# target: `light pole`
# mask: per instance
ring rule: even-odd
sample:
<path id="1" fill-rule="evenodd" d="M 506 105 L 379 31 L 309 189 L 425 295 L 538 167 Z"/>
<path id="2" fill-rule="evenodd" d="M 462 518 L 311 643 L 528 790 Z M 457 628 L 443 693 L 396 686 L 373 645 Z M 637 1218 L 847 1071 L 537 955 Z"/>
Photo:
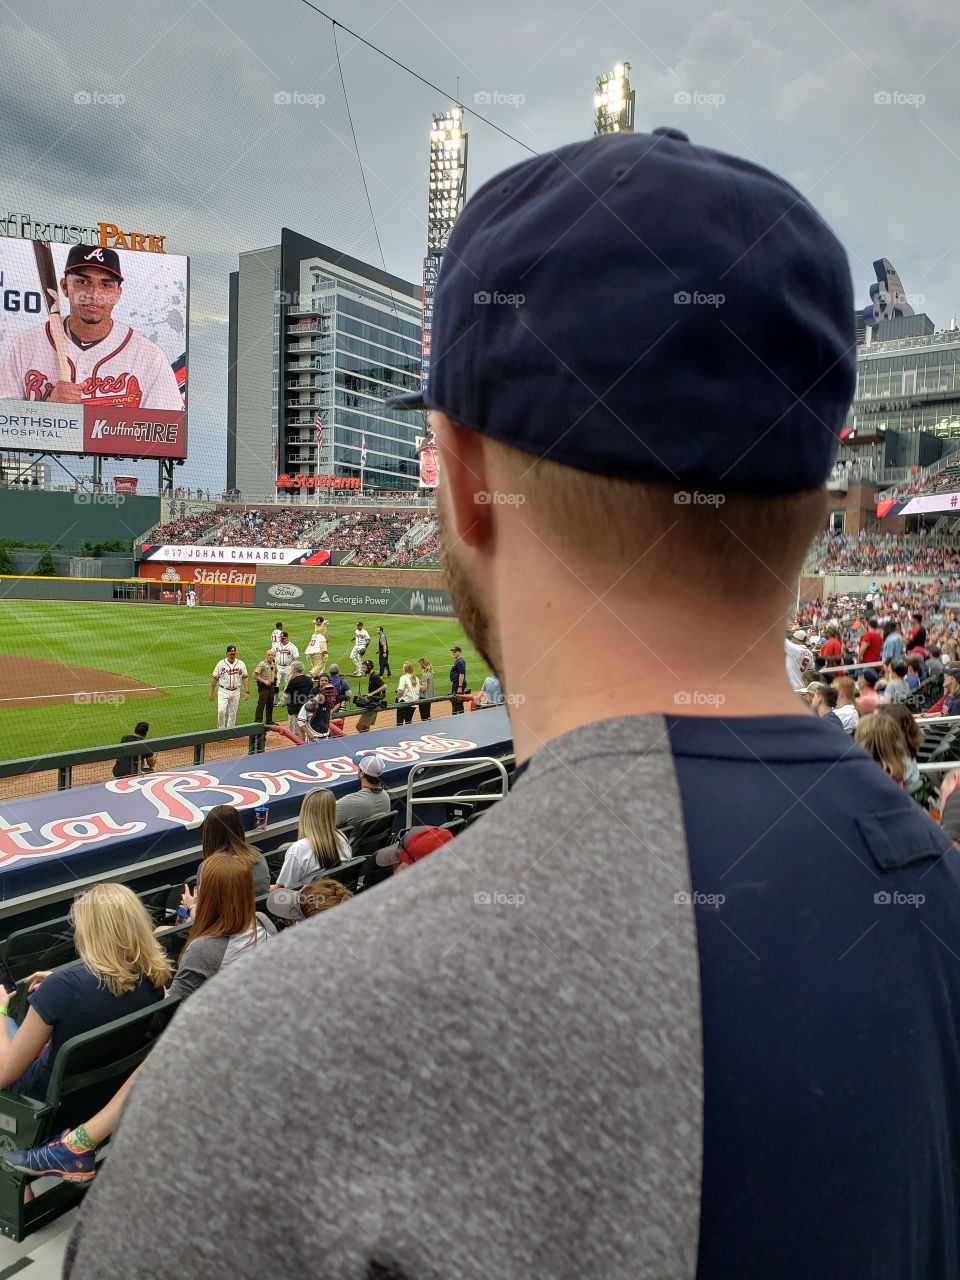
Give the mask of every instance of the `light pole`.
<path id="1" fill-rule="evenodd" d="M 622 63 L 597 77 L 594 100 L 595 118 L 595 136 L 613 133 L 634 131 L 635 93 L 631 88 L 629 79 L 630 63 Z"/>

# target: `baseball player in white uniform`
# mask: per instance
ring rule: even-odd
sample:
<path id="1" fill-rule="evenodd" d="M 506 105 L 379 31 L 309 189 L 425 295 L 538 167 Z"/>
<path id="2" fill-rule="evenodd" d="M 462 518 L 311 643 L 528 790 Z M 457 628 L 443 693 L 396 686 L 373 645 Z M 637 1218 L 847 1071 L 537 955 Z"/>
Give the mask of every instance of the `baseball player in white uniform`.
<path id="1" fill-rule="evenodd" d="M 294 644 L 290 642 L 287 631 L 280 631 L 280 641 L 272 646 L 276 661 L 278 676 L 278 688 L 282 693 L 290 676 L 290 668 L 293 661 L 299 659 L 299 650 Z"/>
<path id="2" fill-rule="evenodd" d="M 231 645 L 226 648 L 226 656 L 218 662 L 212 674 L 210 686 L 209 699 L 212 703 L 216 689 L 218 710 L 217 728 L 232 727 L 236 724 L 238 707 L 242 688 L 244 701 L 249 699 L 248 675 L 246 665 L 236 657 L 236 646 Z"/>
<path id="3" fill-rule="evenodd" d="M 197 601 L 197 594 L 194 585 L 190 584 L 187 589 L 186 596 L 186 603 L 187 607 L 196 607 Z"/>
<path id="4" fill-rule="evenodd" d="M 285 634 L 283 629 L 282 620 L 277 619 L 275 627 L 271 634 L 270 646 L 275 649 L 277 645 L 281 643 L 281 637 Z"/>
<path id="5" fill-rule="evenodd" d="M 370 642 L 370 637 L 362 621 L 356 624 L 354 645 L 350 654 L 350 660 L 354 662 L 355 668 L 355 677 L 363 674 L 361 668 L 361 660 Z"/>
<path id="6" fill-rule="evenodd" d="M 306 655 L 313 661 L 310 670 L 310 674 L 319 674 L 324 671 L 328 655 L 328 642 L 326 634 L 326 621 L 321 615 L 315 619 L 315 628 L 306 647 Z"/>
<path id="7" fill-rule="evenodd" d="M 116 405 L 180 411 L 184 405 L 172 366 L 162 348 L 127 325 L 113 322 L 112 313 L 123 293 L 119 255 L 112 249 L 75 244 L 69 252 L 60 287 L 69 304 L 69 313 L 64 317 L 51 316 L 46 323 L 21 333 L 10 342 L 0 362 L 0 398 L 107 406 Z M 63 325 L 71 379 L 61 381 L 56 349 L 50 327 L 54 323 Z"/>

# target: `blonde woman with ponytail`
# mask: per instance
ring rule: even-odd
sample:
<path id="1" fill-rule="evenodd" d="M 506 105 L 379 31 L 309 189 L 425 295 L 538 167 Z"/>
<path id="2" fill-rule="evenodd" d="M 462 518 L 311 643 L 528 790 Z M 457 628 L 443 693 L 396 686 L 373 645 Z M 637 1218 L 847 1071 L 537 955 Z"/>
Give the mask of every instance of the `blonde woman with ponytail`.
<path id="1" fill-rule="evenodd" d="M 35 973 L 27 979 L 30 1007 L 20 1028 L 9 1016 L 0 1017 L 0 1088 L 43 1099 L 58 1050 L 69 1039 L 161 1001 L 172 974 L 171 964 L 153 934 L 151 921 L 143 905 L 126 885 L 97 884 L 75 900 L 70 914 L 80 964 Z M 3 1015 L 15 993 L 0 988 Z"/>
<path id="2" fill-rule="evenodd" d="M 336 800 L 331 790 L 317 787 L 306 794 L 301 808 L 297 840 L 287 850 L 275 888 L 282 887 L 288 888 L 299 887 L 325 869 L 333 868 L 350 859 L 353 854 L 347 837 L 336 828 Z"/>

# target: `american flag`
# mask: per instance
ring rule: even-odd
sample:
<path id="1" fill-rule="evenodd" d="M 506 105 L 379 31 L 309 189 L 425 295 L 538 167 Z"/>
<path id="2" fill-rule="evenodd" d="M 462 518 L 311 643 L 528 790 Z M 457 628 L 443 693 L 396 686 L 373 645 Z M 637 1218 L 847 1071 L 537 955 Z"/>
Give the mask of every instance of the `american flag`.
<path id="1" fill-rule="evenodd" d="M 367 448 L 365 442 L 365 436 L 362 436 L 361 441 L 361 451 L 360 462 L 361 468 L 366 467 L 367 455 Z"/>
<path id="2" fill-rule="evenodd" d="M 323 426 L 321 417 L 318 411 L 314 425 L 314 432 L 316 444 L 318 449 L 322 449 L 323 439 Z"/>

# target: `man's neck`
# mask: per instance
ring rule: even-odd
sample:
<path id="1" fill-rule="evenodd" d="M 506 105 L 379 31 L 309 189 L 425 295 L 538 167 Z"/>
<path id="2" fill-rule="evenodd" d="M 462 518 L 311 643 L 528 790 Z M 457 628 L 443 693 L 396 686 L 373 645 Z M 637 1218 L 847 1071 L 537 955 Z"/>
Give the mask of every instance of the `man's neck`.
<path id="1" fill-rule="evenodd" d="M 692 591 L 684 598 L 635 594 L 624 598 L 583 589 L 583 579 L 558 571 L 551 597 L 531 599 L 519 584 L 543 579 L 543 565 L 537 575 L 513 578 L 518 587 L 497 600 L 501 625 L 503 687 L 511 697 L 511 724 L 518 763 L 527 759 L 544 743 L 571 730 L 602 720 L 645 713 L 715 717 L 771 715 L 810 715 L 791 687 L 785 673 L 783 641 L 787 603 L 719 599 L 706 602 Z"/>
<path id="2" fill-rule="evenodd" d="M 108 317 L 96 325 L 85 325 L 79 318 L 71 313 L 66 319 L 65 325 L 69 334 L 79 342 L 85 344 L 90 344 L 101 340 L 109 335 L 113 326 L 112 318 Z"/>

